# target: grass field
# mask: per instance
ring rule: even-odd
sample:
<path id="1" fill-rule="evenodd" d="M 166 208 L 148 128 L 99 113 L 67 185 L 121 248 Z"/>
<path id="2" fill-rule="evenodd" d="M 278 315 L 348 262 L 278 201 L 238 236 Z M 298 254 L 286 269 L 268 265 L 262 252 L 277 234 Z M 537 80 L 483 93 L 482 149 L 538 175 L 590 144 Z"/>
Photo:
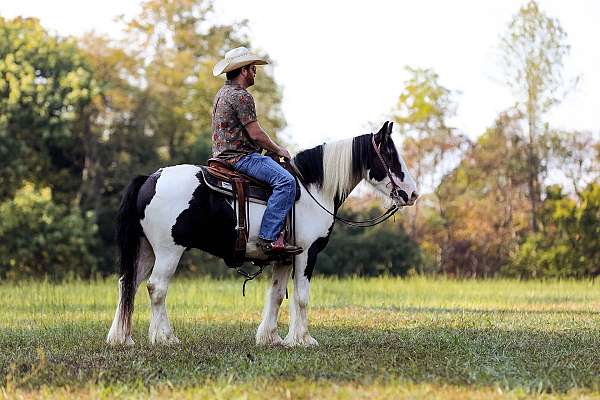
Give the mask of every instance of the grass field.
<path id="1" fill-rule="evenodd" d="M 180 345 L 173 347 L 149 347 L 147 340 L 150 307 L 145 289 L 137 294 L 134 326 L 136 345 L 131 348 L 111 348 L 103 344 L 115 310 L 116 281 L 79 282 L 57 285 L 45 283 L 0 284 L 0 393 L 7 398 L 93 398 L 134 397 L 177 398 L 456 398 L 600 398 L 600 285 L 589 282 L 462 281 L 421 279 L 325 279 L 317 275 L 313 281 L 309 316 L 312 335 L 321 343 L 319 349 L 256 348 L 253 337 L 260 319 L 267 279 L 249 282 L 245 299 L 241 294 L 241 280 L 174 280 L 166 302 Z M 287 333 L 287 300 L 280 315 L 280 334 Z"/>

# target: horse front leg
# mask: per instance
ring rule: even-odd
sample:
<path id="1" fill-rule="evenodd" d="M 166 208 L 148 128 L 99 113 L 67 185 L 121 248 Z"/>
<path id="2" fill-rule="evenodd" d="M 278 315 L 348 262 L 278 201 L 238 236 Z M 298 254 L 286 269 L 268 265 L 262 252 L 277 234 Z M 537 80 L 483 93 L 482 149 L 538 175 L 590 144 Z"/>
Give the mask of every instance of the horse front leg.
<path id="1" fill-rule="evenodd" d="M 307 263 L 307 252 L 304 252 L 297 256 L 295 262 L 294 285 L 294 292 L 290 304 L 290 324 L 289 331 L 284 341 L 284 345 L 289 347 L 298 346 L 308 347 L 313 346 L 318 346 L 318 342 L 308 333 L 308 320 L 307 311 L 309 299 L 310 280 L 305 274 Z"/>
<path id="2" fill-rule="evenodd" d="M 276 263 L 273 268 L 272 281 L 271 285 L 267 292 L 262 320 L 257 330 L 256 337 L 256 345 L 282 345 L 283 341 L 277 330 L 278 313 L 287 289 L 287 284 L 292 266 L 291 265 Z"/>

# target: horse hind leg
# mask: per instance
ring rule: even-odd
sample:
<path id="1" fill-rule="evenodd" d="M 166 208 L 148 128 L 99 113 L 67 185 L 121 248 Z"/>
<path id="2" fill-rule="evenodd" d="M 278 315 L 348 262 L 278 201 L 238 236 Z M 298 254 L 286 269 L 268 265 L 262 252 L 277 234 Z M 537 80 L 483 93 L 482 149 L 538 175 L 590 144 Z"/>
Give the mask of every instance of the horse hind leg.
<path id="1" fill-rule="evenodd" d="M 168 248 L 163 248 L 156 254 L 156 258 L 153 270 L 148 282 L 147 287 L 151 303 L 152 313 L 149 330 L 149 340 L 151 344 L 176 344 L 180 342 L 175 335 L 167 315 L 165 303 L 169 282 L 176 269 L 185 248 L 178 246 L 172 246 Z"/>
<path id="2" fill-rule="evenodd" d="M 108 344 L 115 345 L 133 345 L 134 343 L 132 336 L 132 315 L 124 315 L 125 312 L 122 305 L 123 290 L 122 283 L 122 279 L 119 279 L 119 300 L 113 321 L 106 340 Z M 140 284 L 146 277 L 154 264 L 155 258 L 154 253 L 150 244 L 146 238 L 141 238 L 138 256 L 136 263 L 136 273 L 135 292 Z"/>
<path id="3" fill-rule="evenodd" d="M 256 345 L 282 345 L 283 341 L 277 331 L 277 325 L 278 313 L 285 294 L 291 269 L 291 265 L 277 263 L 273 267 L 272 283 L 267 292 L 263 314 L 263 318 L 257 330 L 256 337 Z"/>

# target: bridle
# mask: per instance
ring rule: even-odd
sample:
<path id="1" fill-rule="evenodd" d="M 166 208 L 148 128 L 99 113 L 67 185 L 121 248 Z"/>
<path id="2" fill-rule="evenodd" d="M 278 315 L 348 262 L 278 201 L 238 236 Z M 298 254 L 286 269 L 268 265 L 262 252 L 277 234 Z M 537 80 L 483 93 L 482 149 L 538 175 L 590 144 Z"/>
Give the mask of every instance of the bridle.
<path id="1" fill-rule="evenodd" d="M 302 179 L 300 173 L 295 169 L 297 173 L 298 179 L 306 191 L 315 202 L 321 208 L 337 220 L 347 225 L 355 227 L 371 227 L 384 222 L 397 212 L 402 207 L 397 204 L 397 200 L 400 196 L 400 187 L 396 182 L 391 173 L 390 167 L 381 154 L 380 148 L 375 141 L 375 134 L 371 133 L 371 141 L 373 148 L 384 168 L 392 186 L 390 197 L 392 199 L 393 203 L 387 211 L 378 217 L 369 220 L 359 221 L 355 221 L 341 217 L 340 217 L 326 209 L 313 195 L 308 189 Z"/>
<path id="2" fill-rule="evenodd" d="M 381 154 L 380 149 L 380 145 L 377 145 L 375 139 L 375 134 L 371 133 L 371 141 L 376 154 L 384 167 L 384 169 L 390 181 L 387 185 L 392 184 L 392 189 L 390 193 L 390 197 L 394 202 L 400 195 L 400 186 L 396 182 L 392 174 L 391 173 L 391 169 Z"/>

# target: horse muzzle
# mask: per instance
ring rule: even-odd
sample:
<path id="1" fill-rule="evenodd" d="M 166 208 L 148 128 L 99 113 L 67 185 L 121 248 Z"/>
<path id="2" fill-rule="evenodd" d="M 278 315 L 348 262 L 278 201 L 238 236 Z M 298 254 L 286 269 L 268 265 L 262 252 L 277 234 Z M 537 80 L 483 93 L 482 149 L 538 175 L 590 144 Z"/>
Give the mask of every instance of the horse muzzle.
<path id="1" fill-rule="evenodd" d="M 395 205 L 402 206 L 410 206 L 414 205 L 419 195 L 414 191 L 412 192 L 410 198 L 405 191 L 397 187 L 392 190 L 390 194 L 391 198 Z"/>

